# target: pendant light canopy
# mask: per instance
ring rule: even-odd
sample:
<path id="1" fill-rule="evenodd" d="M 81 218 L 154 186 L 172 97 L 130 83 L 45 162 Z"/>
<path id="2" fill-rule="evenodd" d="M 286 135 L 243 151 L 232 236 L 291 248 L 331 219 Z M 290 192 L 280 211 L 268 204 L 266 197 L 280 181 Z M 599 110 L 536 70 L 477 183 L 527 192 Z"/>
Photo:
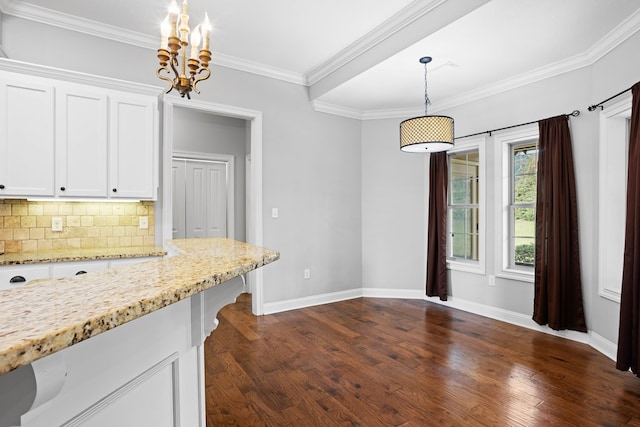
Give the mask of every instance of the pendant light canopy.
<path id="1" fill-rule="evenodd" d="M 405 152 L 426 153 L 445 151 L 453 147 L 454 137 L 454 122 L 453 118 L 447 116 L 433 115 L 428 115 L 427 109 L 430 102 L 427 91 L 427 64 L 433 59 L 430 57 L 424 57 L 419 60 L 425 66 L 425 115 L 405 120 L 400 123 L 400 149 Z"/>

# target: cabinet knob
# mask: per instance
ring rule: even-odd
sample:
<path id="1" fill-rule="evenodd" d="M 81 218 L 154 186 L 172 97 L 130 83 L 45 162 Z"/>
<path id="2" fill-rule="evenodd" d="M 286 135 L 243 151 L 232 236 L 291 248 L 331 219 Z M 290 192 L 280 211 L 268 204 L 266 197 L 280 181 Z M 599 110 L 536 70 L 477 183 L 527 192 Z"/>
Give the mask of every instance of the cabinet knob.
<path id="1" fill-rule="evenodd" d="M 63 186 L 61 187 L 60 188 L 61 191 L 65 191 L 67 189 Z"/>
<path id="2" fill-rule="evenodd" d="M 26 282 L 26 281 L 25 277 L 21 276 L 18 275 L 11 278 L 9 282 L 12 283 L 21 283 Z"/>
<path id="3" fill-rule="evenodd" d="M 0 184 L 0 189 L 5 189 L 5 186 L 2 184 Z"/>
<path id="4" fill-rule="evenodd" d="M 112 191 L 112 192 L 116 193 L 117 192 L 117 188 L 113 188 Z"/>

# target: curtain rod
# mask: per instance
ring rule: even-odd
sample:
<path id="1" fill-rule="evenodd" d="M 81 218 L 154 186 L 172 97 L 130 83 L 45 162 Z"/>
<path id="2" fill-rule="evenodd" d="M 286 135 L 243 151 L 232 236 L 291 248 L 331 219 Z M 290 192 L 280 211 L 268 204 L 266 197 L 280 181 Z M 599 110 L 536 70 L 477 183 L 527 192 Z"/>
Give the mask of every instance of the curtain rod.
<path id="1" fill-rule="evenodd" d="M 484 134 L 488 133 L 490 137 L 493 132 L 495 132 L 513 128 L 533 124 L 539 121 L 530 121 L 532 122 L 523 123 L 500 128 L 471 134 L 453 138 L 456 139 L 460 139 Z M 570 113 L 564 116 L 571 117 L 577 117 L 581 114 L 579 110 L 575 110 Z"/>
<path id="2" fill-rule="evenodd" d="M 597 104 L 592 105 L 588 107 L 588 111 L 593 111 L 597 109 L 598 108 L 602 109 L 604 108 L 602 104 L 603 104 L 623 94 L 632 89 L 631 87 L 629 88 L 624 90 L 604 100 Z"/>

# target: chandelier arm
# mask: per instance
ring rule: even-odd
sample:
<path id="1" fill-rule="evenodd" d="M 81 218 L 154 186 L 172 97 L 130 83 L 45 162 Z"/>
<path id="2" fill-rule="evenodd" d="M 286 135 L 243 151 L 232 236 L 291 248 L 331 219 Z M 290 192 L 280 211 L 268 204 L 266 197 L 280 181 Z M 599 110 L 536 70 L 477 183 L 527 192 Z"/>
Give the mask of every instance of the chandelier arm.
<path id="1" fill-rule="evenodd" d="M 201 68 L 197 73 L 196 75 L 199 75 L 204 72 L 204 76 L 196 78 L 193 81 L 193 86 L 192 86 L 194 91 L 199 94 L 200 92 L 197 88 L 197 83 L 203 80 L 205 80 L 209 78 L 211 74 L 211 72 L 209 68 Z"/>
<path id="2" fill-rule="evenodd" d="M 176 77 L 177 79 L 180 75 L 180 74 L 176 66 L 179 66 L 177 58 L 174 56 L 173 55 L 171 59 L 169 62 L 170 65 L 172 70 L 173 70 L 174 74 Z"/>
<path id="3" fill-rule="evenodd" d="M 173 88 L 173 79 L 172 79 L 168 76 L 162 74 L 160 73 L 164 71 L 168 73 L 169 73 L 169 69 L 166 66 L 158 68 L 157 72 L 157 76 L 161 79 L 167 81 L 169 84 L 169 86 L 165 93 L 170 93 Z"/>

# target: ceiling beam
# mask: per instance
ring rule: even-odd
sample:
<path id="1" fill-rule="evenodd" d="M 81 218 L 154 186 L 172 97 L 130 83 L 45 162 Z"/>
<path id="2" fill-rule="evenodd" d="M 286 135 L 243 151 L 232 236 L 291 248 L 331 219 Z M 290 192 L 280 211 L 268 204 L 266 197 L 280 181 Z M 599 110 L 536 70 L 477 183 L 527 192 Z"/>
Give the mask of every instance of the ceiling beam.
<path id="1" fill-rule="evenodd" d="M 312 101 L 334 89 L 354 77 L 412 45 L 490 1 L 491 0 L 466 0 L 462 1 L 440 0 L 417 0 L 381 25 L 315 69 L 308 73 L 309 89 L 309 96 Z"/>

